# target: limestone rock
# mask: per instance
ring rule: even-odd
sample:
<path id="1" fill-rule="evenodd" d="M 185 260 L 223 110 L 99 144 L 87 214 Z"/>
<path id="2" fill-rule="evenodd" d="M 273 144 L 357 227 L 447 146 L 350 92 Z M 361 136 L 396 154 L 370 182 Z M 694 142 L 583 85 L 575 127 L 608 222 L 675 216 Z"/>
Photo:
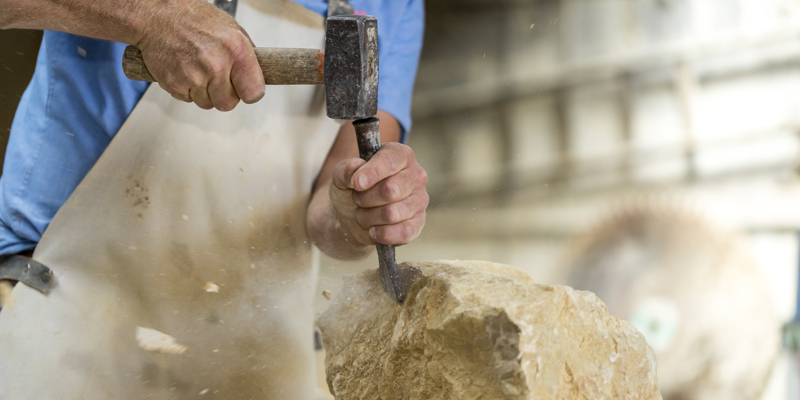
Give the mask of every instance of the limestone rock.
<path id="1" fill-rule="evenodd" d="M 657 384 L 655 356 L 642 335 L 626 322 L 610 316 L 603 302 L 590 292 L 575 291 L 568 287 L 536 284 L 529 276 L 513 268 L 491 263 L 466 261 L 402 263 L 401 276 L 417 269 L 420 276 L 413 285 L 404 304 L 399 306 L 383 293 L 377 270 L 371 270 L 346 278 L 343 288 L 318 322 L 327 354 L 325 362 L 329 387 L 337 400 L 365 399 L 661 399 Z"/>

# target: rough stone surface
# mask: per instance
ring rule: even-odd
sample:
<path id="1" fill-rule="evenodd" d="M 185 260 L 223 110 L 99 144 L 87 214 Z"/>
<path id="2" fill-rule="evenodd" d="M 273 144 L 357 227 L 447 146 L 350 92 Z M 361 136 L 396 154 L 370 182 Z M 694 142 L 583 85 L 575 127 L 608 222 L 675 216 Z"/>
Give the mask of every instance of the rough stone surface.
<path id="1" fill-rule="evenodd" d="M 347 278 L 342 290 L 319 320 L 326 352 L 327 382 L 336 399 L 612 399 L 661 399 L 657 382 L 655 356 L 642 335 L 626 322 L 609 315 L 606 306 L 594 294 L 565 287 L 536 284 L 529 276 L 513 268 L 491 263 L 468 261 L 402 263 L 401 274 L 417 268 L 422 274 L 412 286 L 405 304 L 399 306 L 383 293 L 377 270 L 371 270 Z"/>

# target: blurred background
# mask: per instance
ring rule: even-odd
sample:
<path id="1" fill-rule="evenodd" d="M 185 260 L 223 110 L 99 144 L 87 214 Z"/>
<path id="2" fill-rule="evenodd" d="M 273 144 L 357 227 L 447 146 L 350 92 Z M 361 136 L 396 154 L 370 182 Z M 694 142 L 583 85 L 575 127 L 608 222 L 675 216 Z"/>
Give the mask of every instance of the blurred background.
<path id="1" fill-rule="evenodd" d="M 796 314 L 800 217 L 800 0 L 427 0 L 426 39 L 416 87 L 410 144 L 429 174 L 430 204 L 425 231 L 414 243 L 398 249 L 398 260 L 476 259 L 508 264 L 524 270 L 541 283 L 569 285 L 597 292 L 615 316 L 629 320 L 645 334 L 659 357 L 659 378 L 665 399 L 800 399 L 793 324 Z M 5 142 L 17 101 L 32 72 L 40 34 L 26 31 L 0 31 L 0 135 Z M 378 266 L 375 256 L 355 264 L 320 257 L 318 312 L 328 306 L 322 290 L 337 292 L 343 275 Z"/>

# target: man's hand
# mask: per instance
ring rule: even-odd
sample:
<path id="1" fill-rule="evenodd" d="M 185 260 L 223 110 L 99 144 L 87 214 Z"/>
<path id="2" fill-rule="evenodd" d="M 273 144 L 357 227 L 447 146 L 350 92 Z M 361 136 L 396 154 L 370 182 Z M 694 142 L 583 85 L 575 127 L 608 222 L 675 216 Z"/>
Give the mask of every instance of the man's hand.
<path id="1" fill-rule="evenodd" d="M 249 105 L 263 98 L 265 87 L 264 79 L 253 49 L 254 45 L 245 31 L 228 15 L 211 4 L 204 1 L 181 1 L 183 9 L 176 10 L 180 15 L 166 14 L 154 19 L 151 27 L 147 29 L 137 44 L 152 75 L 158 79 L 159 85 L 177 99 L 188 102 L 193 102 L 203 109 L 215 108 L 222 111 L 230 111 L 237 105 L 240 99 Z M 175 6 L 166 6 L 166 1 L 164 9 L 175 9 Z"/>
<path id="2" fill-rule="evenodd" d="M 400 139 L 400 125 L 392 115 L 379 109 L 381 139 L 384 145 L 368 163 L 356 157 L 358 153 L 355 130 L 351 122 L 344 124 L 318 176 L 308 209 L 307 224 L 309 234 L 313 241 L 325 254 L 338 259 L 355 260 L 365 257 L 375 250 L 374 242 L 392 245 L 408 243 L 419 235 L 425 223 L 425 212 L 429 199 L 425 188 L 427 173 L 416 161 L 414 153 L 409 147 L 395 142 Z"/>
<path id="3" fill-rule="evenodd" d="M 394 245 L 407 244 L 419 235 L 425 223 L 425 211 L 429 202 L 429 197 L 425 189 L 427 181 L 427 173 L 416 161 L 414 153 L 410 147 L 397 143 L 386 143 L 368 163 L 357 157 L 342 161 L 333 170 L 333 180 L 329 191 L 330 199 L 338 220 L 353 236 L 357 241 L 365 245 L 377 243 Z"/>

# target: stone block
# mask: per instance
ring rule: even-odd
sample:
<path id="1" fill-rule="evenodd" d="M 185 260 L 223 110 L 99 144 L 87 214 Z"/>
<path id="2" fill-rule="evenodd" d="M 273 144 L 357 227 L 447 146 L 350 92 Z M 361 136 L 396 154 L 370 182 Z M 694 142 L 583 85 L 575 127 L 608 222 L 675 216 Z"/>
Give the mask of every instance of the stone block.
<path id="1" fill-rule="evenodd" d="M 371 270 L 345 278 L 345 284 L 318 322 L 327 354 L 325 362 L 329 387 L 337 400 L 363 399 L 661 399 L 658 387 L 655 356 L 642 335 L 628 323 L 611 316 L 603 302 L 590 292 L 576 291 L 568 287 L 536 284 L 527 274 L 513 268 L 492 263 L 469 261 L 401 263 L 401 276 L 413 282 L 407 300 L 400 306 L 383 293 L 377 270 Z"/>

